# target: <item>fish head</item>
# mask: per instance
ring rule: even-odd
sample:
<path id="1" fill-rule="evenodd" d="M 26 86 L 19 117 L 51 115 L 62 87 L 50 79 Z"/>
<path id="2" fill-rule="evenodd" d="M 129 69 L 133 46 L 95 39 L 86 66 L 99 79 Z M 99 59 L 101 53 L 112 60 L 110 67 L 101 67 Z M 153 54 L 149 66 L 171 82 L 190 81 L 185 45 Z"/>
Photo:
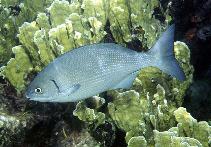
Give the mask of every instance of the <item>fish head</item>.
<path id="1" fill-rule="evenodd" d="M 54 84 L 54 80 L 52 76 L 48 73 L 42 72 L 38 74 L 30 84 L 27 89 L 25 95 L 29 100 L 44 102 L 49 102 L 55 99 L 58 94 L 58 91 L 56 85 Z"/>

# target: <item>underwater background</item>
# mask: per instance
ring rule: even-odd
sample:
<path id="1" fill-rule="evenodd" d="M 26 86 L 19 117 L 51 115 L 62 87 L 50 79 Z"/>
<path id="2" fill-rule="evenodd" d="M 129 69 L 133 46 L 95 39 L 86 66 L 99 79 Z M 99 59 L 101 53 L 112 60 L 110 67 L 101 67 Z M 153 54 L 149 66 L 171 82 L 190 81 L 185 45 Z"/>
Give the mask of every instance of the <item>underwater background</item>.
<path id="1" fill-rule="evenodd" d="M 211 0 L 67 0 L 0 0 L 0 146 L 6 147 L 15 146 L 23 147 L 28 146 L 40 147 L 49 146 L 62 147 L 66 146 L 89 147 L 101 146 L 110 147 L 124 146 L 135 147 L 187 147 L 191 146 L 206 147 L 211 147 L 211 15 Z M 27 100 L 24 94 L 27 87 L 37 73 L 56 57 L 70 50 L 84 45 L 103 42 L 114 42 L 139 52 L 149 50 L 159 37 L 172 22 L 176 25 L 174 49 L 176 57 L 186 75 L 186 79 L 183 83 L 153 67 L 142 69 L 133 84 L 130 90 L 111 90 L 85 100 L 73 103 L 42 103 Z"/>

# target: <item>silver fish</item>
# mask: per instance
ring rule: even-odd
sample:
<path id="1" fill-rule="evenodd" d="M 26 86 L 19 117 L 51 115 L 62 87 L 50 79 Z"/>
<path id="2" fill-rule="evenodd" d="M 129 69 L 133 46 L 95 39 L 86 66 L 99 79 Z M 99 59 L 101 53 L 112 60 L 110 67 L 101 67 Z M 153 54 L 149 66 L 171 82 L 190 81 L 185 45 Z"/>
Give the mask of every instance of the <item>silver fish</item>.
<path id="1" fill-rule="evenodd" d="M 89 45 L 77 48 L 62 55 L 53 61 L 38 74 L 28 87 L 25 96 L 31 100 L 43 102 L 72 102 L 87 98 L 108 90 L 121 88 L 126 89 L 130 88 L 139 70 L 145 67 L 152 66 L 156 67 L 168 74 L 180 80 L 184 80 L 185 76 L 174 56 L 173 50 L 174 34 L 175 25 L 171 25 L 162 35 L 153 47 L 147 52 L 140 53 L 113 43 L 102 43 Z"/>

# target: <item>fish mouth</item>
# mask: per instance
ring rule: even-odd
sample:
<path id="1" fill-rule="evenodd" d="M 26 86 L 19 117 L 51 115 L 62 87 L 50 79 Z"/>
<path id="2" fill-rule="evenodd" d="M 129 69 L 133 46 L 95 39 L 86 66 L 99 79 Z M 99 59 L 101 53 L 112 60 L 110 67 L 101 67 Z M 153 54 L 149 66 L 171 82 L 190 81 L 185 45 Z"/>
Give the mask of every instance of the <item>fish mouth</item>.
<path id="1" fill-rule="evenodd" d="M 50 102 L 54 100 L 55 100 L 55 98 L 49 97 L 43 97 L 45 96 L 41 97 L 33 97 L 35 96 L 31 97 L 30 98 L 30 93 L 25 93 L 25 96 L 28 100 L 33 101 L 46 102 Z"/>
<path id="2" fill-rule="evenodd" d="M 25 94 L 26 98 L 29 100 L 33 101 L 46 102 L 51 102 L 55 100 L 57 98 L 47 97 L 30 97 L 29 95 Z"/>
<path id="3" fill-rule="evenodd" d="M 54 98 L 29 98 L 29 100 L 33 101 L 46 102 L 53 102 L 55 99 L 56 98 L 52 99 Z"/>
<path id="4" fill-rule="evenodd" d="M 31 98 L 27 95 L 29 94 L 25 94 L 25 96 L 28 100 L 29 99 Z"/>
<path id="5" fill-rule="evenodd" d="M 25 96 L 28 100 L 33 101 L 46 102 L 55 102 L 56 98 L 48 97 L 43 97 L 45 96 L 41 97 L 32 97 L 28 96 L 30 95 L 30 93 L 26 93 Z"/>

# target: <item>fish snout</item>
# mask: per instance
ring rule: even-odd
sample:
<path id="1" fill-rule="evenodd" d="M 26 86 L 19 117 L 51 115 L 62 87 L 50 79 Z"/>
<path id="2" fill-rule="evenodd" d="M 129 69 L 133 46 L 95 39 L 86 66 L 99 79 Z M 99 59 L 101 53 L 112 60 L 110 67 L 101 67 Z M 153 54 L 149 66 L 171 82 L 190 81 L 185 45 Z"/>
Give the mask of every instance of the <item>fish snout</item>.
<path id="1" fill-rule="evenodd" d="M 25 92 L 25 97 L 28 99 L 30 99 L 29 95 L 26 93 Z"/>
<path id="2" fill-rule="evenodd" d="M 28 99 L 32 98 L 30 96 L 30 94 L 31 96 L 30 91 L 27 90 L 25 93 L 25 97 Z"/>

